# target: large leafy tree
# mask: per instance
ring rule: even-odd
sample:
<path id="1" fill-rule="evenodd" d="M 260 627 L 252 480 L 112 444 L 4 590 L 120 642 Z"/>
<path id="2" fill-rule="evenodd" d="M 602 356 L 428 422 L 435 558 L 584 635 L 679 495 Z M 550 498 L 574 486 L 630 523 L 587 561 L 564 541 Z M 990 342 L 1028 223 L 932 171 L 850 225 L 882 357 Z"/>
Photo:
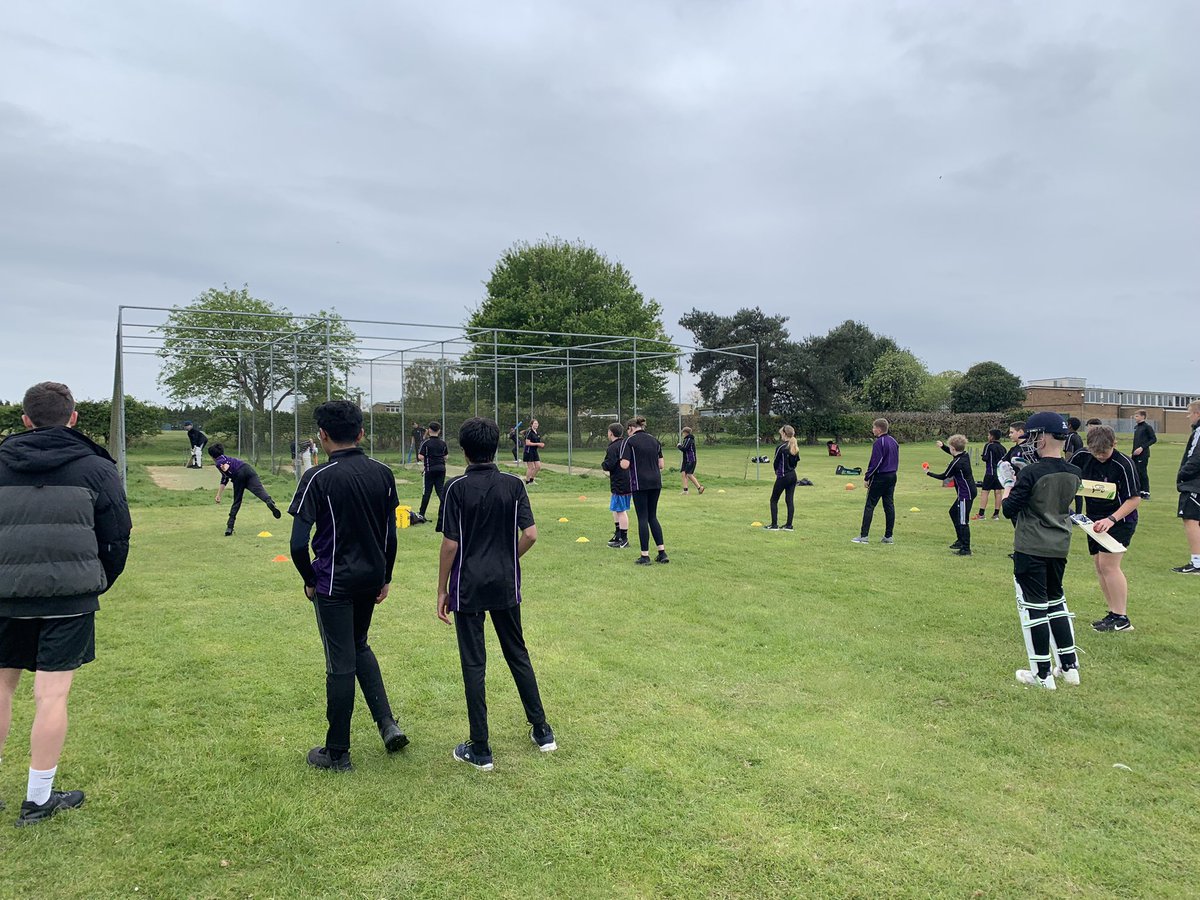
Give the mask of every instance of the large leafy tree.
<path id="1" fill-rule="evenodd" d="M 260 413 L 272 406 L 278 409 L 293 395 L 297 373 L 302 397 L 323 399 L 326 392 L 326 362 L 328 358 L 332 384 L 341 384 L 356 361 L 355 334 L 336 312 L 319 311 L 316 318 L 297 318 L 284 308 L 252 296 L 247 286 L 235 290 L 227 287 L 207 290 L 188 305 L 173 307 L 162 330 L 162 367 L 157 381 L 174 400 L 196 400 L 208 404 L 239 400 Z"/>
<path id="2" fill-rule="evenodd" d="M 645 405 L 665 395 L 666 373 L 674 370 L 675 363 L 662 322 L 660 304 L 642 295 L 626 268 L 585 243 L 549 238 L 536 243 L 519 242 L 506 250 L 494 267 L 486 284 L 486 298 L 467 320 L 476 342 L 469 359 L 491 358 L 493 351 L 493 329 L 500 345 L 543 345 L 554 348 L 578 347 L 591 339 L 570 336 L 582 334 L 626 336 L 639 338 L 637 373 L 639 403 Z M 573 369 L 572 388 L 576 408 L 610 408 L 616 395 L 618 374 L 616 364 L 601 364 Z M 608 352 L 575 350 L 573 360 L 598 362 L 632 357 L 633 341 L 607 344 Z M 538 395 L 565 397 L 565 369 L 537 372 Z M 630 396 L 633 373 L 631 360 L 621 365 L 625 396 Z M 499 346 L 500 356 L 521 354 L 521 348 Z"/>
<path id="3" fill-rule="evenodd" d="M 878 357 L 871 372 L 862 384 L 861 393 L 861 402 L 868 409 L 882 411 L 911 411 L 919 408 L 918 401 L 919 394 L 929 375 L 925 365 L 908 350 L 897 350 L 884 353 Z"/>
<path id="4" fill-rule="evenodd" d="M 1002 412 L 1019 406 L 1025 399 L 1025 392 L 1018 377 L 996 361 L 986 361 L 971 366 L 951 389 L 951 410 L 956 413 L 983 412 Z"/>
<path id="5" fill-rule="evenodd" d="M 928 376 L 918 392 L 915 409 L 922 411 L 945 411 L 950 409 L 951 393 L 954 384 L 963 376 L 962 372 L 954 370 L 946 370 Z"/>
<path id="6" fill-rule="evenodd" d="M 757 307 L 741 309 L 729 317 L 694 309 L 679 320 L 679 324 L 693 334 L 697 346 L 711 349 L 741 347 L 733 355 L 703 351 L 692 354 L 690 372 L 697 376 L 697 387 L 706 402 L 727 409 L 752 409 L 755 401 L 756 360 L 754 348 L 743 345 L 758 343 L 757 369 L 759 413 L 768 414 L 790 400 L 795 391 L 797 345 L 792 341 L 786 328 L 787 316 L 769 316 Z"/>
<path id="7" fill-rule="evenodd" d="M 808 337 L 802 345 L 821 362 L 822 366 L 836 374 L 849 400 L 860 401 L 863 384 L 870 375 L 881 356 L 900 350 L 893 338 L 874 334 L 869 327 L 859 321 L 847 320 L 821 336 Z"/>

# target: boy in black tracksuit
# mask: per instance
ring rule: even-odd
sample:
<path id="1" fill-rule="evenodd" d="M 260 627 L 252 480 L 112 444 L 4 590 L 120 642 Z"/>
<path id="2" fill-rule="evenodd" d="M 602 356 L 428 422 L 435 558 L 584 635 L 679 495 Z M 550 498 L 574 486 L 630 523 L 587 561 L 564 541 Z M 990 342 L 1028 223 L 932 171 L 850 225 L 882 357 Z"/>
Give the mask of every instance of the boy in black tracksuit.
<path id="1" fill-rule="evenodd" d="M 431 422 L 428 427 L 428 436 L 420 445 L 417 458 L 423 465 L 423 495 L 419 511 L 413 522 L 417 524 L 426 523 L 425 513 L 432 493 L 436 491 L 439 501 L 438 531 L 441 523 L 441 504 L 443 500 L 448 446 L 441 437 L 441 425 L 437 422 Z"/>
<path id="2" fill-rule="evenodd" d="M 951 436 L 945 445 L 939 440 L 936 445 L 954 458 L 944 473 L 939 474 L 929 471 L 925 474 L 943 481 L 953 479 L 957 497 L 948 511 L 956 532 L 956 541 L 950 545 L 950 549 L 956 550 L 958 555 L 965 556 L 972 555 L 969 520 L 971 507 L 977 492 L 970 459 L 965 452 L 967 441 L 964 435 L 958 434 Z"/>
<path id="3" fill-rule="evenodd" d="M 303 581 L 305 596 L 312 600 L 326 663 L 326 714 L 328 725 L 325 745 L 313 748 L 307 756 L 309 766 L 345 772 L 352 769 L 349 750 L 356 679 L 388 753 L 402 749 L 409 741 L 395 722 L 377 659 L 367 640 L 374 611 L 388 596 L 397 547 L 395 510 L 398 504 L 394 477 L 389 467 L 367 456 L 358 445 L 362 437 L 362 414 L 357 405 L 341 399 L 320 404 L 314 412 L 324 448 L 330 453 L 327 462 L 305 471 L 288 511 L 294 518 L 290 545 L 292 560 Z M 310 559 L 308 539 L 315 526 L 312 545 L 314 559 Z"/>
<path id="4" fill-rule="evenodd" d="M 215 503 L 220 504 L 226 486 L 232 482 L 234 494 L 227 521 L 226 536 L 232 536 L 245 491 L 248 491 L 267 505 L 275 519 L 281 518 L 281 513 L 252 465 L 244 460 L 226 455 L 222 443 L 215 443 L 208 448 L 208 453 L 214 460 L 214 464 L 221 473 L 221 480 L 215 496 Z"/>
<path id="5" fill-rule="evenodd" d="M 612 423 L 608 428 L 609 442 L 601 468 L 609 473 L 611 494 L 610 507 L 614 521 L 614 534 L 608 543 L 609 548 L 620 549 L 628 548 L 628 514 L 632 500 L 632 490 L 629 470 L 620 467 L 621 449 L 621 441 L 625 434 L 625 428 L 619 423 Z"/>
<path id="6" fill-rule="evenodd" d="M 1002 505 L 1005 517 L 1015 521 L 1013 561 L 1017 603 L 1030 666 L 1015 673 L 1019 683 L 1056 690 L 1055 673 L 1071 684 L 1079 684 L 1078 666 L 1071 615 L 1066 605 L 1063 581 L 1071 537 L 1070 509 L 1081 483 L 1080 470 L 1060 457 L 1068 428 L 1060 415 L 1047 412 L 1032 415 L 1025 426 L 1031 451 L 1024 458 L 1030 461 L 1006 488 Z M 1052 672 L 1051 637 L 1059 659 L 1059 672 Z"/>
<path id="7" fill-rule="evenodd" d="M 1149 499 L 1150 491 L 1148 473 L 1148 464 L 1150 456 L 1150 447 L 1157 442 L 1157 437 L 1153 427 L 1146 421 L 1147 415 L 1146 410 L 1139 410 L 1135 415 L 1135 426 L 1133 436 L 1133 447 L 1131 459 L 1136 469 L 1141 492 L 1144 499 Z"/>
<path id="8" fill-rule="evenodd" d="M 499 442 L 499 426 L 491 420 L 473 417 L 462 424 L 458 440 L 468 463 L 465 473 L 449 482 L 444 498 L 443 537 L 439 563 L 437 616 L 448 625 L 453 612 L 465 690 L 471 738 L 454 749 L 453 758 L 485 771 L 493 769 L 485 697 L 486 653 L 484 641 L 485 617 L 490 617 L 506 661 L 513 676 L 529 724 L 531 741 L 542 753 L 558 749 L 553 733 L 546 720 L 536 678 L 524 640 L 521 619 L 522 583 L 519 559 L 534 545 L 537 535 L 526 487 L 518 476 L 500 471 L 494 462 Z"/>

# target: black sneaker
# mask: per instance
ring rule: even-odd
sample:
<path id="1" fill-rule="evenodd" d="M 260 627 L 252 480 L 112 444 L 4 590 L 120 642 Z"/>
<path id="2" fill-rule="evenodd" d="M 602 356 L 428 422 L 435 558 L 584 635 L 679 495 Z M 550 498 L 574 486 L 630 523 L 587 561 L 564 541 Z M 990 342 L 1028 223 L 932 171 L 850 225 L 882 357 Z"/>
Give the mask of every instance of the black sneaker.
<path id="1" fill-rule="evenodd" d="M 795 531 L 792 525 L 783 525 L 779 530 L 789 532 Z"/>
<path id="2" fill-rule="evenodd" d="M 233 527 L 232 526 L 228 527 L 224 533 L 225 536 L 229 536 L 233 535 L 234 531 Z"/>
<path id="3" fill-rule="evenodd" d="M 456 760 L 467 763 L 482 771 L 490 771 L 494 768 L 492 755 L 489 748 L 485 751 L 477 750 L 470 741 L 458 744 L 453 752 L 453 756 Z"/>
<path id="4" fill-rule="evenodd" d="M 670 561 L 665 551 L 660 550 L 657 554 L 655 561 L 658 563 L 663 564 L 669 563 Z"/>
<path id="5" fill-rule="evenodd" d="M 312 767 L 334 771 L 350 771 L 353 769 L 349 750 L 337 758 L 332 757 L 326 747 L 315 747 L 310 750 L 307 756 L 307 762 Z"/>
<path id="6" fill-rule="evenodd" d="M 1200 574 L 1200 569 L 1190 563 L 1183 566 L 1173 568 L 1172 571 L 1176 573 L 1185 574 Z"/>
<path id="7" fill-rule="evenodd" d="M 398 726 L 393 718 L 385 718 L 379 722 L 378 726 L 381 738 L 387 751 L 392 754 L 399 751 L 409 744 L 409 739 Z"/>
<path id="8" fill-rule="evenodd" d="M 85 799 L 84 791 L 52 791 L 48 800 L 42 804 L 37 804 L 30 801 L 22 802 L 18 818 L 15 823 L 16 827 L 22 827 L 37 824 L 50 818 L 60 811 L 77 808 L 83 804 Z"/>
<path id="9" fill-rule="evenodd" d="M 963 547 L 961 541 L 956 541 L 949 545 L 949 549 L 953 550 L 957 550 Z"/>
<path id="10" fill-rule="evenodd" d="M 426 517 L 419 513 L 410 513 L 410 525 L 418 525 L 427 523 Z"/>
<path id="11" fill-rule="evenodd" d="M 270 509 L 273 516 L 277 520 L 281 518 L 282 514 L 281 510 L 276 506 L 271 506 Z"/>
<path id="12" fill-rule="evenodd" d="M 961 547 L 956 551 L 956 555 L 961 556 L 973 556 L 971 549 L 968 547 Z"/>
<path id="13" fill-rule="evenodd" d="M 781 530 L 779 526 L 775 524 L 772 524 L 764 526 L 764 531 L 776 531 Z"/>
<path id="14" fill-rule="evenodd" d="M 1133 630 L 1133 626 L 1127 616 L 1118 615 L 1110 612 L 1103 619 L 1093 623 L 1092 626 L 1097 632 L 1111 632 Z"/>
<path id="15" fill-rule="evenodd" d="M 556 750 L 557 748 L 553 732 L 549 725 L 545 723 L 539 726 L 532 726 L 530 734 L 532 743 L 542 752 L 551 752 Z"/>
<path id="16" fill-rule="evenodd" d="M 635 564 L 640 565 L 652 565 L 651 561 L 648 555 L 639 555 L 638 559 L 636 560 Z"/>
<path id="17" fill-rule="evenodd" d="M 627 548 L 629 544 L 628 540 L 622 538 L 609 542 L 608 547 L 615 549 L 620 549 Z"/>

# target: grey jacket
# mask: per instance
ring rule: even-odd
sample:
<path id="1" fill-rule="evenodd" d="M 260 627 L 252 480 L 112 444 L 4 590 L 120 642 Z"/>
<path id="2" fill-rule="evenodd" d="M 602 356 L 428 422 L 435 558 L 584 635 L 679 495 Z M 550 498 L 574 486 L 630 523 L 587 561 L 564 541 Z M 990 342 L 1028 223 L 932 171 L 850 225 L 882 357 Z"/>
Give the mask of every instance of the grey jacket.
<path id="1" fill-rule="evenodd" d="M 91 612 L 99 608 L 98 596 L 111 587 L 125 567 L 131 524 L 128 506 L 114 461 L 104 450 L 80 433 L 65 427 L 49 427 L 12 435 L 0 444 L 0 617 L 66 616 Z"/>

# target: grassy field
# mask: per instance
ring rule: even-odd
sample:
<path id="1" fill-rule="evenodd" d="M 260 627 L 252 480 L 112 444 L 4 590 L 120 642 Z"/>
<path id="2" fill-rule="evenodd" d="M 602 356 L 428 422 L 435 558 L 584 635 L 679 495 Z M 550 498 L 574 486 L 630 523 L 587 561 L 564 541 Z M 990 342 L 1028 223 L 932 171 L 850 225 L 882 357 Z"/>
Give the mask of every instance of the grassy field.
<path id="1" fill-rule="evenodd" d="M 661 514 L 672 565 L 636 568 L 633 551 L 610 551 L 606 480 L 546 473 L 530 491 L 541 538 L 524 563 L 526 634 L 560 751 L 544 756 L 532 747 L 510 676 L 496 653 L 489 681 L 495 772 L 479 773 L 451 760 L 451 748 L 467 734 L 454 634 L 434 617 L 437 536 L 430 527 L 403 530 L 392 593 L 377 613 L 372 640 L 410 747 L 388 758 L 360 701 L 354 724 L 354 774 L 335 775 L 307 769 L 303 754 L 324 736 L 323 661 L 312 613 L 286 554 L 286 527 L 248 496 L 235 537 L 222 537 L 226 509 L 214 507 L 211 488 L 167 492 L 146 477 L 145 464 L 178 464 L 180 435 L 166 436 L 134 454 L 130 483 L 135 526 L 129 567 L 98 616 L 98 660 L 78 677 L 59 785 L 88 791 L 87 806 L 34 829 L 0 828 L 0 897 L 869 897 L 1196 896 L 1200 888 L 1200 706 L 1195 685 L 1200 583 L 1168 571 L 1187 557 L 1170 487 L 1181 447 L 1161 440 L 1152 461 L 1155 497 L 1147 506 L 1128 560 L 1134 633 L 1099 635 L 1087 626 L 1105 611 L 1082 539 L 1072 550 L 1067 588 L 1083 653 L 1083 684 L 1049 694 L 1017 686 L 1012 671 L 1025 663 L 1010 575 L 1011 526 L 977 522 L 974 558 L 951 556 L 950 493 L 918 468 L 945 460 L 933 447 L 902 446 L 896 545 L 855 546 L 864 490 L 848 491 L 822 447 L 803 449 L 796 533 L 763 533 L 770 481 L 747 481 L 744 448 L 699 448 L 704 497 L 664 490 Z M 0 777 L 9 819 L 23 795 L 31 705 L 29 681 L 22 686 Z M 268 487 L 280 501 L 290 499 L 290 481 L 268 478 Z M 848 447 L 843 464 L 864 465 L 868 447 Z M 400 496 L 414 503 L 419 481 L 409 476 Z"/>

